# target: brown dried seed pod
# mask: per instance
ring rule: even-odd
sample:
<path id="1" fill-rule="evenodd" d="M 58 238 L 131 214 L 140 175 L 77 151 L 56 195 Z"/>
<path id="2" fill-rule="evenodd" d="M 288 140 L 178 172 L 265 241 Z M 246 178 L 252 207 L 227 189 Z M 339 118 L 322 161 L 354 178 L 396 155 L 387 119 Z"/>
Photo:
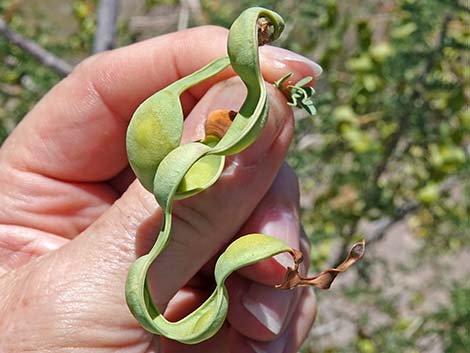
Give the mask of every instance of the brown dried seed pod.
<path id="1" fill-rule="evenodd" d="M 205 133 L 206 137 L 209 136 L 214 136 L 220 139 L 223 137 L 230 126 L 237 113 L 237 112 L 230 110 L 224 109 L 220 109 L 214 111 L 210 113 L 206 120 L 205 125 Z"/>
<path id="2" fill-rule="evenodd" d="M 303 256 L 301 252 L 297 250 L 292 250 L 291 254 L 294 258 L 295 268 L 288 268 L 285 277 L 284 282 L 274 287 L 280 289 L 290 289 L 302 286 L 313 286 L 322 289 L 329 289 L 332 283 L 338 274 L 346 271 L 364 256 L 365 248 L 365 240 L 362 240 L 361 242 L 354 244 L 345 260 L 335 268 L 330 268 L 313 277 L 305 277 L 299 273 L 299 266 L 303 259 Z"/>

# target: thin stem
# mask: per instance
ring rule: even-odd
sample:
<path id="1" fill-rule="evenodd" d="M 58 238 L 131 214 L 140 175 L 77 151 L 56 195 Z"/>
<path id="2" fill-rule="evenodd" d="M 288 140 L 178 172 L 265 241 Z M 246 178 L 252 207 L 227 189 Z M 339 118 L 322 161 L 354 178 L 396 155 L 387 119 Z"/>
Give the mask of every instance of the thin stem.
<path id="1" fill-rule="evenodd" d="M 67 76 L 72 71 L 73 67 L 72 65 L 43 48 L 35 42 L 24 37 L 20 34 L 12 30 L 3 19 L 0 18 L 0 32 L 7 40 L 30 54 L 38 60 L 43 65 L 53 70 L 61 76 Z"/>
<path id="2" fill-rule="evenodd" d="M 114 48 L 114 42 L 116 30 L 116 24 L 118 16 L 119 10 L 119 0 L 101 0 L 99 4 L 97 16 L 97 26 L 94 43 L 93 50 L 94 53 L 100 52 Z"/>

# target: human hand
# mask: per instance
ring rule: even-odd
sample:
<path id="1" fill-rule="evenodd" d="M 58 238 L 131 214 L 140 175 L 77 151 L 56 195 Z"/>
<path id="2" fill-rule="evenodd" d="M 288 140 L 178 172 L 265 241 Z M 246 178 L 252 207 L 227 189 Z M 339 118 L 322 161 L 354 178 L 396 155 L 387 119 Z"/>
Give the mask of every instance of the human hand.
<path id="1" fill-rule="evenodd" d="M 90 352 L 124 351 L 135 352 L 296 352 L 309 330 L 315 316 L 315 298 L 309 288 L 281 292 L 268 286 L 281 282 L 285 269 L 281 262 L 271 259 L 242 270 L 228 280 L 230 307 L 226 326 L 212 339 L 198 345 L 186 346 L 154 336 L 143 330 L 127 309 L 124 296 L 125 280 L 130 263 L 149 249 L 160 226 L 161 214 L 154 197 L 139 184 L 128 167 L 125 146 L 125 133 L 131 115 L 140 102 L 156 91 L 225 54 L 226 31 L 215 27 L 203 27 L 164 36 L 90 58 L 59 84 L 32 110 L 0 149 L 0 201 L 3 206 L 0 212 L 0 309 L 0 348 L 6 351 L 70 351 L 80 349 Z M 269 88 L 271 111 L 267 126 L 258 141 L 244 152 L 229 159 L 224 173 L 215 185 L 200 195 L 175 203 L 173 233 L 169 246 L 156 261 L 149 276 L 154 297 L 167 318 L 176 320 L 195 309 L 212 289 L 211 268 L 218 253 L 238 235 L 259 232 L 279 237 L 308 254 L 308 243 L 299 228 L 297 183 L 294 175 L 283 162 L 293 132 L 292 115 L 281 94 Z M 236 109 L 245 96 L 242 85 L 227 70 L 183 95 L 182 102 L 186 115 L 184 140 L 188 141 L 200 138 L 203 119 L 212 111 L 221 108 Z M 292 53 L 265 48 L 261 48 L 263 74 L 267 81 L 272 82 L 293 71 L 293 82 L 305 76 L 318 74 L 319 70 Z"/>

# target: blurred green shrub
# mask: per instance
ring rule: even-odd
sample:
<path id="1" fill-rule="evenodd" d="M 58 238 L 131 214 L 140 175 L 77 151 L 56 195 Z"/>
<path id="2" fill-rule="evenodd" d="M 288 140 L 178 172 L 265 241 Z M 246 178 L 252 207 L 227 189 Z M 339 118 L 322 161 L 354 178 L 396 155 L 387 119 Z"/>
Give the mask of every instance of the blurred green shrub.
<path id="1" fill-rule="evenodd" d="M 284 15 L 288 24 L 287 33 L 281 40 L 281 45 L 318 60 L 325 70 L 317 85 L 316 104 L 319 112 L 315 117 L 298 117 L 296 138 L 289 160 L 300 174 L 304 188 L 304 219 L 308 233 L 315 241 L 342 238 L 347 242 L 360 233 L 360 222 L 381 219 L 399 220 L 410 214 L 417 234 L 425 238 L 430 250 L 440 251 L 461 246 L 469 241 L 470 221 L 470 167 L 469 156 L 470 134 L 470 109 L 468 105 L 470 74 L 470 17 L 468 8 L 456 1 L 425 1 L 406 0 L 379 2 L 370 1 L 352 2 L 307 0 L 302 2 L 284 1 L 262 1 L 257 4 L 275 9 Z M 201 3 L 210 22 L 227 26 L 241 8 L 252 5 L 252 0 L 228 4 L 222 1 L 206 0 Z M 326 260 L 327 250 L 314 256 L 317 265 Z"/>
<path id="2" fill-rule="evenodd" d="M 14 127 L 49 89 L 60 80 L 59 76 L 53 71 L 42 66 L 27 53 L 7 41 L 4 37 L 0 36 L 0 145 Z M 12 29 L 35 41 L 42 46 L 59 56 L 64 56 L 68 59 L 88 57 L 95 30 L 94 14 L 96 0 L 71 0 L 73 20 L 76 24 L 76 30 L 66 38 L 57 38 L 62 29 L 56 27 L 47 20 L 38 20 L 48 18 L 48 12 L 38 3 L 29 3 L 28 11 L 25 11 L 22 1 L 14 0 L 0 0 L 0 16 L 6 20 Z"/>

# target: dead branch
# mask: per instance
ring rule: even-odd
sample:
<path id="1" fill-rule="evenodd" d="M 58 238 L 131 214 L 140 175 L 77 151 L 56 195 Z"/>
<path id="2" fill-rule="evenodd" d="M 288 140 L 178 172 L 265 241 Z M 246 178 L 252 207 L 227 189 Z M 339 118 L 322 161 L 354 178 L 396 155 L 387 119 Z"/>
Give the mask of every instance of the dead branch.
<path id="1" fill-rule="evenodd" d="M 96 30 L 94 43 L 93 48 L 94 53 L 100 52 L 114 48 L 114 42 L 116 31 L 116 24 L 118 16 L 119 10 L 119 0 L 100 0 L 97 15 L 97 26 Z"/>
<path id="2" fill-rule="evenodd" d="M 197 22 L 201 22 L 202 15 L 201 12 L 201 5 L 199 0 L 180 0 L 180 9 L 178 19 L 178 24 L 177 29 L 182 30 L 187 29 L 189 25 L 189 17 L 193 18 Z"/>
<path id="3" fill-rule="evenodd" d="M 315 326 L 311 332 L 311 337 L 314 338 L 320 337 L 322 336 L 329 335 L 335 332 L 340 328 L 342 323 L 341 320 L 333 320 L 333 321 L 325 323 L 325 324 Z"/>
<path id="4" fill-rule="evenodd" d="M 190 11 L 188 4 L 188 1 L 184 0 L 180 0 L 180 9 L 179 13 L 177 30 L 183 30 L 188 28 L 189 21 Z"/>
<path id="5" fill-rule="evenodd" d="M 30 54 L 38 60 L 43 65 L 50 68 L 62 76 L 66 76 L 73 70 L 73 66 L 37 44 L 37 43 L 24 37 L 20 34 L 10 29 L 6 22 L 2 19 L 0 19 L 0 32 L 6 39 L 12 43 Z"/>

